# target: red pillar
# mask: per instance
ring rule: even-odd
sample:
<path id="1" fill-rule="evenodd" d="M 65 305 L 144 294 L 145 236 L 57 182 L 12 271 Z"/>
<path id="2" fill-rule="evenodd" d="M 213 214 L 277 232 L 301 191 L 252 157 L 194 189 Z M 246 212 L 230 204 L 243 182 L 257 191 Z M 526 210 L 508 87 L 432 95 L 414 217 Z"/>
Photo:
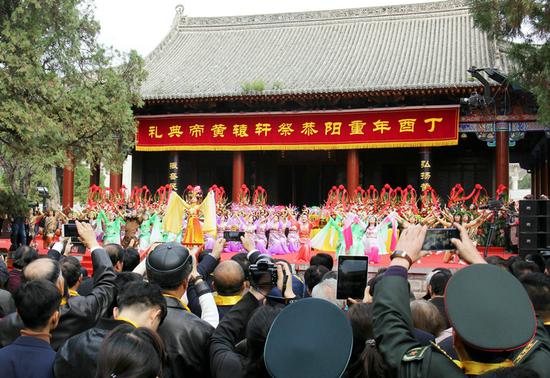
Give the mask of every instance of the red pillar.
<path id="1" fill-rule="evenodd" d="M 122 185 L 122 173 L 117 173 L 111 172 L 110 175 L 110 188 L 116 193 L 118 193 Z"/>
<path id="2" fill-rule="evenodd" d="M 232 198 L 233 202 L 237 202 L 239 198 L 240 189 L 244 181 L 245 170 L 244 159 L 244 153 L 241 151 L 235 151 L 233 154 L 233 164 L 232 187 Z"/>
<path id="3" fill-rule="evenodd" d="M 71 153 L 67 153 L 67 161 L 64 167 L 63 174 L 63 187 L 62 206 L 64 210 L 68 208 L 72 209 L 74 202 L 74 159 Z"/>
<path id="4" fill-rule="evenodd" d="M 497 123 L 496 128 L 496 154 L 495 158 L 496 174 L 496 188 L 500 185 L 505 185 L 508 189 L 509 185 L 509 140 L 508 123 Z"/>
<path id="5" fill-rule="evenodd" d="M 359 157 L 357 149 L 351 149 L 347 151 L 347 188 L 349 193 L 353 193 L 353 192 L 359 185 Z"/>

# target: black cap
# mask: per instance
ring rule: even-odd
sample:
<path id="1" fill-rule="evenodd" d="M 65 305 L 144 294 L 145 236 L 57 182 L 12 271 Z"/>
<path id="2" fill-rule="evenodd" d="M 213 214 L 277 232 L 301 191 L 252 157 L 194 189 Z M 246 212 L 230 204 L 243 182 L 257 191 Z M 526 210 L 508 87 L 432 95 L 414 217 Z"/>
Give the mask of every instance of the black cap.
<path id="1" fill-rule="evenodd" d="M 165 243 L 158 246 L 147 256 L 146 263 L 147 276 L 152 281 L 158 284 L 162 287 L 174 287 L 180 285 L 191 270 L 189 267 L 192 263 L 192 259 L 188 249 L 177 243 Z"/>
<path id="2" fill-rule="evenodd" d="M 270 374 L 274 377 L 282 377 L 286 378 L 301 377 L 331 378 L 341 376 L 347 365 L 351 354 L 353 343 L 353 335 L 351 326 L 343 311 L 330 302 L 316 298 L 306 298 L 298 301 L 288 306 L 277 316 L 270 329 L 265 346 L 264 357 L 266 366 Z"/>
<path id="3" fill-rule="evenodd" d="M 511 274 L 496 266 L 488 264 L 474 264 L 455 273 L 448 283 L 445 292 L 445 299 L 446 309 L 449 321 L 456 332 L 466 344 L 476 349 L 484 351 L 510 351 L 518 349 L 525 345 L 534 337 L 536 330 L 536 317 L 530 300 L 525 290 L 519 281 Z"/>

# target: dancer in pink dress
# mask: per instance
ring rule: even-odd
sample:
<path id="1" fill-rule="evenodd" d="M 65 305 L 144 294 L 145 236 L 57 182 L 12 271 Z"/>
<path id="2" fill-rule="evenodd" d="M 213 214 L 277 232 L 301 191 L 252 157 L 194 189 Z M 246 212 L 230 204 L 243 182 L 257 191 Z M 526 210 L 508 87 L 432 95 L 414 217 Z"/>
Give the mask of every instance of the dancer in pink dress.
<path id="1" fill-rule="evenodd" d="M 275 215 L 272 220 L 272 221 L 268 223 L 267 229 L 269 230 L 268 247 L 268 252 L 273 255 L 286 254 L 290 253 L 288 248 L 287 239 L 284 232 L 284 224 L 280 220 L 279 216 Z"/>
<path id="2" fill-rule="evenodd" d="M 266 225 L 264 218 L 263 217 L 258 219 L 257 219 L 255 223 L 255 244 L 257 249 L 263 254 L 267 254 L 268 252 L 267 248 Z"/>
<path id="3" fill-rule="evenodd" d="M 379 239 L 378 241 L 379 228 L 376 224 L 376 219 L 373 215 L 368 218 L 368 225 L 365 232 L 366 242 L 366 254 L 369 258 L 369 263 L 377 263 L 380 261 L 379 252 Z"/>
<path id="4" fill-rule="evenodd" d="M 288 243 L 288 249 L 290 253 L 294 253 L 299 251 L 300 247 L 300 238 L 298 229 L 299 225 L 293 215 L 289 215 L 288 222 L 286 222 L 286 226 L 289 230 L 287 237 Z"/>

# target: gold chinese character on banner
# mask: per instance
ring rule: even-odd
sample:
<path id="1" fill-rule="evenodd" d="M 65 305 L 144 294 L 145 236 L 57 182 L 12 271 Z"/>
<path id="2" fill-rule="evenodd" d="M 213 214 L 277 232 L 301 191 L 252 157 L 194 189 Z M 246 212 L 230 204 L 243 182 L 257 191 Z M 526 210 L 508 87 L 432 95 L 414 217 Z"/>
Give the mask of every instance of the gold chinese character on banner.
<path id="1" fill-rule="evenodd" d="M 283 136 L 287 136 L 291 135 L 294 131 L 292 128 L 292 123 L 282 123 L 278 128 L 278 133 Z"/>
<path id="2" fill-rule="evenodd" d="M 196 138 L 201 137 L 204 131 L 204 125 L 195 124 L 195 125 L 190 126 L 190 135 Z"/>
<path id="3" fill-rule="evenodd" d="M 350 127 L 350 135 L 364 135 L 363 129 L 366 124 L 366 123 L 360 120 L 353 120 L 355 121 L 351 121 L 349 125 Z"/>
<path id="4" fill-rule="evenodd" d="M 342 123 L 340 122 L 325 122 L 325 135 L 330 135 L 340 135 L 341 133 L 341 129 Z"/>
<path id="5" fill-rule="evenodd" d="M 303 122 L 301 133 L 307 136 L 310 136 L 318 133 L 318 131 L 315 126 L 315 122 L 305 122 L 304 124 Z"/>
<path id="6" fill-rule="evenodd" d="M 171 138 L 175 136 L 180 137 L 183 133 L 183 131 L 181 129 L 182 126 L 178 125 L 172 125 L 174 126 L 170 126 L 169 129 L 168 136 Z"/>
<path id="7" fill-rule="evenodd" d="M 375 127 L 373 128 L 373 132 L 380 132 L 382 135 L 385 131 L 389 131 L 391 128 L 389 125 L 389 121 L 386 121 L 378 120 L 372 123 Z"/>
<path id="8" fill-rule="evenodd" d="M 268 132 L 271 131 L 271 125 L 268 123 L 257 123 L 255 129 L 255 133 L 260 136 L 263 132 L 264 136 L 267 136 Z"/>
<path id="9" fill-rule="evenodd" d="M 174 162 L 170 162 L 169 165 L 169 169 L 178 169 L 178 163 Z"/>
<path id="10" fill-rule="evenodd" d="M 431 168 L 430 162 L 427 160 L 421 160 L 421 165 L 420 163 L 421 168 Z"/>
<path id="11" fill-rule="evenodd" d="M 420 185 L 422 191 L 423 191 L 427 190 L 430 186 L 430 184 L 428 183 L 424 183 Z"/>
<path id="12" fill-rule="evenodd" d="M 439 123 L 443 121 L 443 118 L 429 118 L 424 120 L 424 123 L 428 124 L 432 124 L 430 125 L 430 129 L 428 129 L 428 132 L 434 132 L 436 126 L 436 122 Z"/>
<path id="13" fill-rule="evenodd" d="M 420 176 L 421 180 L 429 180 L 431 177 L 431 173 L 429 172 L 421 172 Z"/>
<path id="14" fill-rule="evenodd" d="M 233 135 L 240 138 L 247 137 L 249 136 L 247 132 L 247 127 L 249 127 L 245 124 L 237 124 L 233 125 Z"/>
<path id="15" fill-rule="evenodd" d="M 224 137 L 224 133 L 227 128 L 224 124 L 214 124 L 211 128 L 211 130 L 213 134 L 213 138 L 221 137 L 222 138 Z"/>
<path id="16" fill-rule="evenodd" d="M 158 134 L 158 127 L 156 126 L 150 126 L 149 125 L 148 132 L 149 137 L 157 139 L 159 139 L 163 137 L 163 134 Z"/>
<path id="17" fill-rule="evenodd" d="M 414 132 L 414 127 L 416 120 L 417 119 L 400 119 L 399 121 L 400 129 L 399 133 L 406 132 Z"/>
<path id="18" fill-rule="evenodd" d="M 169 174 L 169 179 L 172 181 L 174 181 L 178 179 L 178 174 L 174 172 L 173 172 Z"/>

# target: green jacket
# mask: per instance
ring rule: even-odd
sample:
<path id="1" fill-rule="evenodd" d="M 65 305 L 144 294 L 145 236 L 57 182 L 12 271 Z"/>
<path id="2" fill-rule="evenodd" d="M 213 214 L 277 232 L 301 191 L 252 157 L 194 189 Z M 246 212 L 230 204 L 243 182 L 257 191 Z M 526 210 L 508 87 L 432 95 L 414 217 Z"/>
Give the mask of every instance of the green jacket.
<path id="1" fill-rule="evenodd" d="M 374 333 L 379 351 L 383 356 L 385 361 L 396 377 L 415 377 L 419 378 L 432 377 L 466 377 L 463 371 L 441 350 L 435 345 L 422 347 L 415 339 L 412 332 L 413 326 L 410 308 L 409 291 L 406 278 L 396 275 L 385 276 L 377 285 L 375 290 L 373 314 L 374 320 Z M 515 354 L 514 360 L 516 364 L 530 368 L 536 371 L 541 378 L 550 377 L 550 350 L 545 342 L 540 342 L 549 335 L 540 333 L 545 330 L 539 327 L 536 337 L 530 348 L 526 347 Z"/>

